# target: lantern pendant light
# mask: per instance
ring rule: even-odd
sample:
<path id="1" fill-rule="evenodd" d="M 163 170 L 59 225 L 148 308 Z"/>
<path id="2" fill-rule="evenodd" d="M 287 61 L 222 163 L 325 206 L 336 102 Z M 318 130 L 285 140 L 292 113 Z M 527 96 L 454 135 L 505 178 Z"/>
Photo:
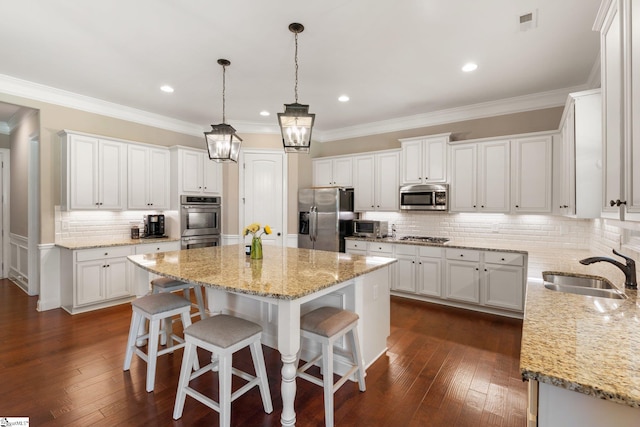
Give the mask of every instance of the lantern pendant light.
<path id="1" fill-rule="evenodd" d="M 298 34 L 304 30 L 304 25 L 297 23 L 293 23 L 288 26 L 289 30 L 295 34 L 295 102 L 291 104 L 284 104 L 285 108 L 285 113 L 278 113 L 278 119 L 282 134 L 284 148 L 285 152 L 296 152 L 308 153 L 310 148 L 312 127 L 315 119 L 315 114 L 309 114 L 309 105 L 298 103 Z"/>
<path id="2" fill-rule="evenodd" d="M 225 95 L 226 83 L 225 79 L 226 67 L 230 65 L 230 61 L 223 59 L 218 59 L 217 63 L 223 67 L 223 79 L 222 104 L 223 108 L 222 113 L 222 123 L 217 125 L 211 125 L 211 131 L 204 133 L 208 152 L 210 159 L 219 162 L 230 161 L 237 162 L 239 154 L 242 139 L 237 135 L 235 130 L 232 126 L 225 123 Z"/>

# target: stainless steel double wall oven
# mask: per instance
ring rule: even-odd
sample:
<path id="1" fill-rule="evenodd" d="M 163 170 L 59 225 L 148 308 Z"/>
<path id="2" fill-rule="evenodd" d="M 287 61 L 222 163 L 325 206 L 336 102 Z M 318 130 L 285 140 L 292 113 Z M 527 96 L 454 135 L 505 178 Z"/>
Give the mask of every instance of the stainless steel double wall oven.
<path id="1" fill-rule="evenodd" d="M 221 223 L 221 198 L 216 196 L 195 196 L 181 195 L 180 215 L 181 233 L 181 245 L 182 249 L 188 249 L 220 245 Z"/>

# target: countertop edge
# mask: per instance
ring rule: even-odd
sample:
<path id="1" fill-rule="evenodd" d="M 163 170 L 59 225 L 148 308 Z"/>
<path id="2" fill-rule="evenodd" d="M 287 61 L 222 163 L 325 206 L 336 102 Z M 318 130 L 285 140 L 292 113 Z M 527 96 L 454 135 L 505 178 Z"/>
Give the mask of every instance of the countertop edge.
<path id="1" fill-rule="evenodd" d="M 345 240 L 350 240 L 371 242 L 378 243 L 387 243 L 407 245 L 420 246 L 439 247 L 445 249 L 467 249 L 489 251 L 502 252 L 517 253 L 527 255 L 529 251 L 525 250 L 499 247 L 490 247 L 482 246 L 479 244 L 468 244 L 458 243 L 452 240 L 443 244 L 439 243 L 423 242 L 419 241 L 403 240 L 396 238 L 387 237 L 383 238 L 370 238 L 364 237 L 350 236 L 345 238 Z"/>
<path id="2" fill-rule="evenodd" d="M 60 248 L 71 250 L 91 249 L 105 247 L 130 246 L 144 244 L 151 244 L 167 242 L 173 242 L 180 241 L 180 238 L 167 237 L 167 238 L 146 239 L 142 238 L 138 239 L 130 239 L 107 241 L 82 242 L 74 241 L 69 241 L 67 242 L 63 241 L 55 242 L 54 245 Z"/>

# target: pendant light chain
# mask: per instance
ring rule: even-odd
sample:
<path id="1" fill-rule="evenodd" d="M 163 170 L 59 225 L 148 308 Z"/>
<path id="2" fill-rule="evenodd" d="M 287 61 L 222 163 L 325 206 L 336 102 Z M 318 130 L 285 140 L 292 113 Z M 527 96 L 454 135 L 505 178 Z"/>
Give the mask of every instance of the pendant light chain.
<path id="1" fill-rule="evenodd" d="M 223 86 L 222 97 L 223 103 L 222 108 L 222 123 L 226 123 L 225 105 L 226 93 L 226 65 L 222 65 L 223 71 Z"/>
<path id="2" fill-rule="evenodd" d="M 295 103 L 298 103 L 298 67 L 299 69 L 298 62 L 298 34 L 296 31 L 295 36 L 295 90 Z"/>

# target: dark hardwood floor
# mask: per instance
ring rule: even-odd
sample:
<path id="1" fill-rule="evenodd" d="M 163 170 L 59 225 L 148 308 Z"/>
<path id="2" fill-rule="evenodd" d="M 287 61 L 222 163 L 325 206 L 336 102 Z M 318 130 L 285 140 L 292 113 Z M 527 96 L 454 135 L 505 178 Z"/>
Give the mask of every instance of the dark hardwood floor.
<path id="1" fill-rule="evenodd" d="M 183 418 L 177 422 L 171 418 L 183 350 L 159 358 L 155 392 L 145 392 L 145 363 L 135 357 L 129 372 L 121 371 L 131 312 L 129 304 L 72 316 L 60 309 L 40 313 L 35 310 L 37 297 L 29 297 L 7 280 L 0 281 L 0 416 L 28 416 L 32 426 L 112 426 L 116 425 L 177 426 L 218 426 L 218 413 L 187 397 Z M 393 297 L 391 305 L 392 329 L 387 353 L 368 369 L 366 380 L 367 392 L 360 393 L 356 383 L 347 382 L 335 395 L 335 417 L 337 426 L 525 426 L 526 387 L 519 375 L 519 352 L 522 321 Z M 270 415 L 263 413 L 259 393 L 256 388 L 235 401 L 232 407 L 232 426 L 278 426 L 281 409 L 279 353 L 264 346 L 274 410 Z M 298 426 L 324 426 L 322 389 L 303 381 L 298 381 L 296 404 Z M 200 390 L 215 394 L 217 379 L 212 375 L 198 378 Z M 249 352 L 245 348 L 233 362 L 251 372 Z M 200 360 L 204 362 L 207 356 L 202 352 Z"/>

